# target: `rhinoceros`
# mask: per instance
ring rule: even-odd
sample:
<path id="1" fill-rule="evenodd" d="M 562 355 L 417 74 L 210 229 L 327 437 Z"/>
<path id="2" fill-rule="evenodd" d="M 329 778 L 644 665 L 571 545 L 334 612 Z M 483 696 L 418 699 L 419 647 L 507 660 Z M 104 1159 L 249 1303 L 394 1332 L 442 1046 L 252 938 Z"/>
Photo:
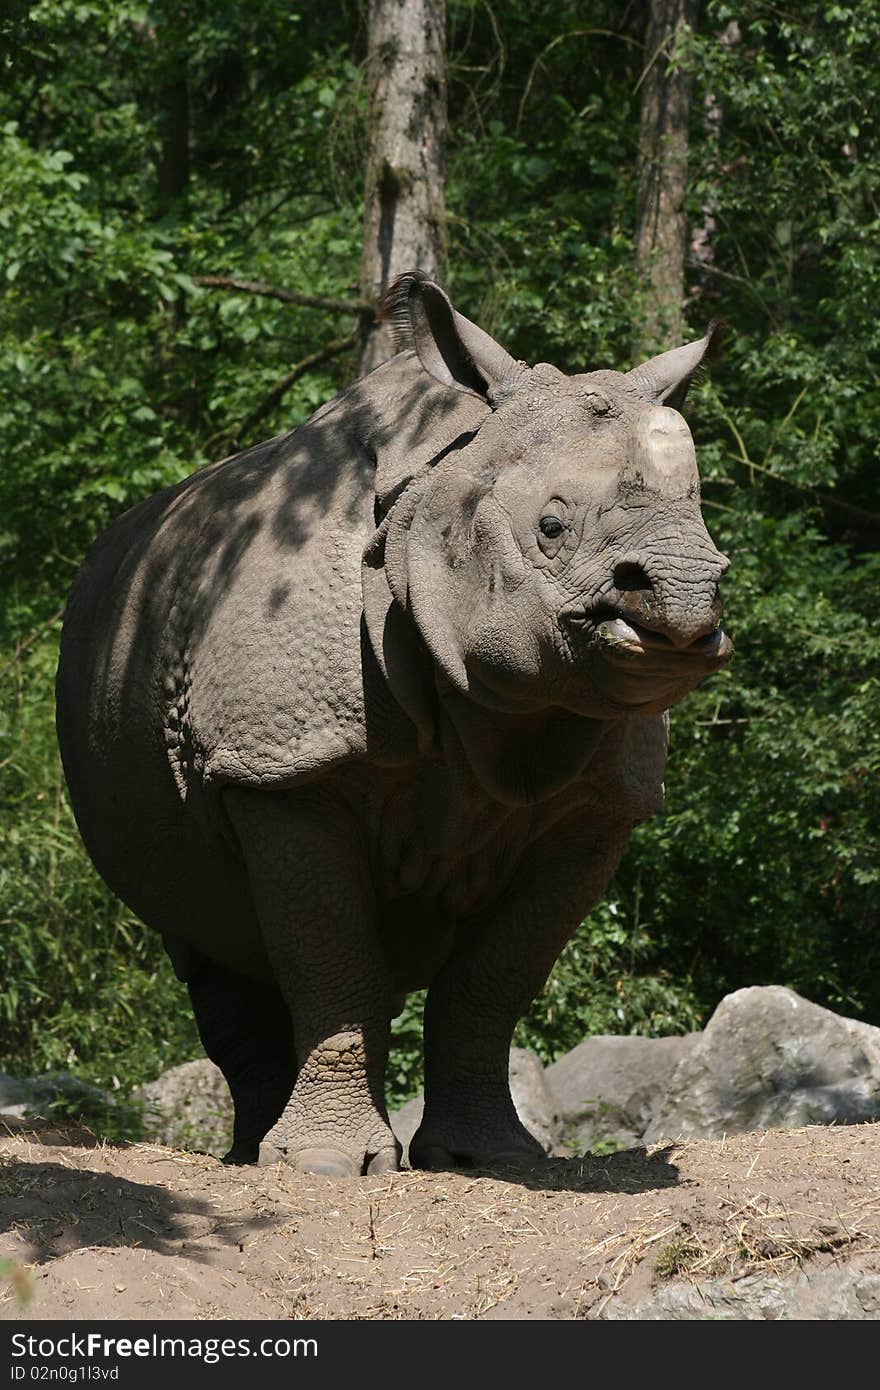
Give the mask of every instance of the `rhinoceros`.
<path id="1" fill-rule="evenodd" d="M 514 1026 L 615 869 L 633 827 L 661 804 L 669 708 L 730 658 L 717 582 L 727 566 L 702 522 L 695 449 L 679 407 L 712 334 L 628 370 L 567 375 L 547 363 L 529 368 L 454 309 L 442 287 L 415 271 L 394 283 L 387 308 L 404 349 L 292 431 L 199 471 L 127 511 L 94 544 L 72 588 L 64 624 L 57 684 L 57 727 L 73 808 L 88 851 L 108 886 L 161 935 L 179 978 L 186 981 L 205 1050 L 225 1074 L 235 1106 L 231 1162 L 284 1161 L 305 1172 L 346 1176 L 397 1169 L 401 1151 L 389 1125 L 384 1089 L 391 1020 L 409 991 L 425 988 L 425 1116 L 408 1150 L 411 1165 L 432 1168 L 541 1160 L 544 1150 L 519 1121 L 508 1090 L 508 1053 Z"/>

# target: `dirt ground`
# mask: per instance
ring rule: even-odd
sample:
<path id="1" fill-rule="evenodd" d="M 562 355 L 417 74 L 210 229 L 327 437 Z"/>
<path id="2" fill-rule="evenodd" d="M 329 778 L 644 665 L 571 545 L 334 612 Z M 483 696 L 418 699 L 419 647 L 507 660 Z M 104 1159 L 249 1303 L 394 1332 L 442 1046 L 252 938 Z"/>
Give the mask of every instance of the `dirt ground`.
<path id="1" fill-rule="evenodd" d="M 302 1176 L 285 1167 L 227 1168 L 211 1158 L 146 1144 L 107 1146 L 85 1133 L 11 1119 L 0 1123 L 0 1318 L 507 1319 L 841 1316 L 880 1317 L 880 1125 L 760 1132 L 716 1142 L 690 1141 L 604 1156 L 551 1161 L 546 1168 L 478 1174 L 433 1174 L 414 1172 L 344 1181 Z M 813 1292 L 809 1312 L 792 1312 L 779 1300 L 795 1287 Z M 837 1304 L 821 1291 L 847 1281 L 849 1303 Z"/>

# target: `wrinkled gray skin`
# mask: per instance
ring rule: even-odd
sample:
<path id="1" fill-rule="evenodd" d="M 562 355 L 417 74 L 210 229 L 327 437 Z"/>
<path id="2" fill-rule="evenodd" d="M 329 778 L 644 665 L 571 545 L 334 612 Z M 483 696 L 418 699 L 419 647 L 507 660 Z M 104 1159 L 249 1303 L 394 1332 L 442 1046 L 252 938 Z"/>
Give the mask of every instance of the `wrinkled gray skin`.
<path id="1" fill-rule="evenodd" d="M 508 1090 L 508 1050 L 514 1025 L 614 870 L 633 826 L 661 804 L 667 709 L 730 657 L 716 584 L 726 565 L 703 526 L 693 445 L 678 405 L 709 339 L 667 353 L 626 375 L 605 371 L 567 377 L 548 364 L 528 369 L 454 311 L 439 287 L 414 273 L 395 285 L 390 312 L 416 350 L 406 350 L 324 407 L 301 428 L 206 469 L 127 512 L 95 544 L 70 594 L 58 676 L 58 731 L 73 804 L 86 845 L 105 880 L 164 940 L 178 973 L 187 983 L 206 1050 L 228 1077 L 236 1112 L 232 1162 L 282 1157 L 301 1170 L 345 1175 L 396 1169 L 400 1151 L 388 1124 L 383 1083 L 391 1019 L 406 992 L 425 986 L 426 1115 L 409 1151 L 414 1166 L 441 1167 L 544 1156 L 515 1114 Z"/>

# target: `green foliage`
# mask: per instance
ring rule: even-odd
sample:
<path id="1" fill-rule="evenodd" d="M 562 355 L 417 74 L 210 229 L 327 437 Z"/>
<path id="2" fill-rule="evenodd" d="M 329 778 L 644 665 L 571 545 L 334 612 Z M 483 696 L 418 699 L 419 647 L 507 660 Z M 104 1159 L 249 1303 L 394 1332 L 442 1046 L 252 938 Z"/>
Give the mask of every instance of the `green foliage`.
<path id="1" fill-rule="evenodd" d="M 63 1067 L 121 1091 L 198 1050 L 185 996 L 153 937 L 106 893 L 85 858 L 64 797 L 50 724 L 53 647 L 63 595 L 90 540 L 123 507 L 217 455 L 292 364 L 352 328 L 351 318 L 199 286 L 199 276 L 222 273 L 318 294 L 352 295 L 360 256 L 364 95 L 359 7 L 164 0 L 43 0 L 15 6 L 5 23 L 0 111 L 0 596 L 0 907 L 7 965 L 0 986 L 0 1063 L 17 1072 Z M 839 1010 L 880 1023 L 878 779 L 880 752 L 876 440 L 880 431 L 877 68 L 880 16 L 870 0 L 840 6 L 808 0 L 792 16 L 763 0 L 707 1 L 695 50 L 687 314 L 696 335 L 715 314 L 731 324 L 724 356 L 688 407 L 701 458 L 707 521 L 733 563 L 725 594 L 737 661 L 673 713 L 666 811 L 638 831 L 605 902 L 575 936 L 517 1036 L 550 1058 L 590 1031 L 675 1032 L 699 1026 L 725 991 L 751 983 L 784 982 Z M 633 269 L 635 160 L 642 53 L 636 10 L 597 0 L 450 0 L 449 282 L 460 306 L 523 357 L 573 370 L 627 365 L 636 306 Z M 298 423 L 351 376 L 353 359 L 341 357 L 304 376 L 258 426 L 265 435 Z M 396 1025 L 389 1088 L 400 1099 L 419 1083 L 420 999 L 411 998 Z"/>
<path id="2" fill-rule="evenodd" d="M 694 1030 L 700 1025 L 700 1002 L 688 976 L 675 977 L 658 963 L 656 945 L 640 917 L 641 884 L 637 878 L 634 889 L 635 899 L 625 907 L 612 891 L 581 926 L 561 956 L 545 988 L 519 1026 L 515 1040 L 518 1045 L 531 1048 L 548 1061 L 562 1055 L 588 1035 L 621 1033 L 660 1036 Z"/>
<path id="3" fill-rule="evenodd" d="M 389 1108 L 396 1108 L 422 1088 L 423 1079 L 422 1024 L 426 991 L 419 991 L 408 996 L 401 1013 L 392 1021 L 392 1047 L 386 1074 L 386 1083 Z"/>

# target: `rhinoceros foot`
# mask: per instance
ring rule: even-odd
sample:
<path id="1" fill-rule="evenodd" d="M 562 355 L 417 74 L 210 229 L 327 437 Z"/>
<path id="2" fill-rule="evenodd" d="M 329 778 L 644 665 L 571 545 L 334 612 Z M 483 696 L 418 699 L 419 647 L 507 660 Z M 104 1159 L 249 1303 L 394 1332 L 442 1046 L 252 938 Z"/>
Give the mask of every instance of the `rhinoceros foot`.
<path id="1" fill-rule="evenodd" d="M 321 1146 L 310 1147 L 294 1151 L 287 1151 L 267 1142 L 260 1145 L 259 1162 L 262 1166 L 284 1163 L 303 1173 L 320 1174 L 336 1178 L 358 1177 L 362 1174 L 371 1175 L 397 1171 L 400 1166 L 397 1147 L 384 1148 L 374 1155 L 367 1154 L 360 1166 L 350 1154 L 340 1149 Z"/>
<path id="2" fill-rule="evenodd" d="M 409 1145 L 409 1163 L 411 1167 L 436 1171 L 464 1168 L 479 1169 L 501 1166 L 533 1166 L 547 1161 L 547 1156 L 542 1145 L 521 1125 L 505 1125 L 502 1130 L 476 1133 L 465 1130 L 456 1132 L 447 1126 L 432 1127 L 428 1121 L 420 1127 Z"/>

